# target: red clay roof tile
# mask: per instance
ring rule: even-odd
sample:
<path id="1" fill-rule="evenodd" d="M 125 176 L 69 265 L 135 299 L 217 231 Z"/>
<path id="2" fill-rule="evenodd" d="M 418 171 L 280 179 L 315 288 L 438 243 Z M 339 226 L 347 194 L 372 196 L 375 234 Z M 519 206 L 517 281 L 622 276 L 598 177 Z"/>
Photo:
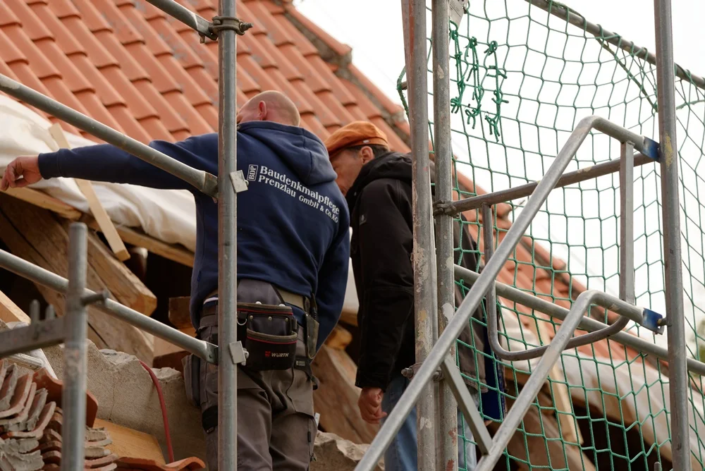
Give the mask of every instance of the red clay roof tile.
<path id="1" fill-rule="evenodd" d="M 19 61 L 26 63 L 28 63 L 27 57 L 22 53 L 21 49 L 14 44 L 5 34 L 0 27 L 0 63 L 9 64 Z"/>
<path id="2" fill-rule="evenodd" d="M 91 32 L 95 34 L 101 31 L 108 31 L 112 32 L 112 28 L 108 22 L 103 17 L 98 10 L 93 4 L 91 0 L 72 0 L 72 1 L 80 13 L 83 21 L 85 22 Z"/>
<path id="3" fill-rule="evenodd" d="M 21 23 L 23 32 L 33 41 L 36 41 L 44 39 L 54 39 L 52 34 L 33 13 L 31 8 L 24 1 L 18 0 L 12 0 L 7 3 Z"/>
<path id="4" fill-rule="evenodd" d="M 286 44 L 293 44 L 294 40 L 288 29 L 273 16 L 263 4 L 262 2 L 257 1 L 247 3 L 247 6 L 242 8 L 238 13 L 242 18 L 252 18 L 252 21 L 255 26 L 251 31 L 254 36 L 266 35 L 268 39 L 278 46 Z"/>
<path id="5" fill-rule="evenodd" d="M 57 17 L 58 18 L 63 20 L 63 19 L 71 17 L 75 17 L 80 18 L 81 14 L 71 1 L 72 0 L 53 0 L 50 2 L 46 2 Z"/>
<path id="6" fill-rule="evenodd" d="M 358 68 L 351 64 L 348 67 L 351 73 L 360 83 L 366 90 L 369 93 L 379 102 L 388 113 L 393 114 L 403 111 L 401 106 L 396 104 L 364 75 Z M 391 90 L 392 94 L 397 90 Z"/>
<path id="7" fill-rule="evenodd" d="M 88 29 L 83 21 L 79 18 L 71 16 L 64 19 L 62 21 L 66 27 L 83 46 L 89 60 L 95 68 L 100 69 L 107 66 L 119 66 L 118 61 L 114 58 L 97 38 Z"/>
<path id="8" fill-rule="evenodd" d="M 41 21 L 43 25 L 51 31 L 59 49 L 64 54 L 68 56 L 75 54 L 87 54 L 82 45 L 64 25 L 53 12 L 49 8 L 46 4 L 35 4 L 32 9 L 37 18 Z M 35 43 L 39 40 L 35 39 Z"/>
<path id="9" fill-rule="evenodd" d="M 349 92 L 355 97 L 357 104 L 362 110 L 369 120 L 374 117 L 381 117 L 382 113 L 369 99 L 364 92 L 351 82 L 345 79 L 340 79 Z"/>
<path id="10" fill-rule="evenodd" d="M 19 19 L 9 7 L 5 2 L 0 2 L 0 27 L 3 27 L 11 25 L 22 25 Z"/>
<path id="11" fill-rule="evenodd" d="M 93 0 L 94 7 L 98 9 L 105 20 L 112 28 L 114 33 L 120 42 L 124 46 L 135 43 L 144 43 L 145 41 L 141 34 L 132 26 L 113 0 Z"/>
<path id="12" fill-rule="evenodd" d="M 20 27 L 14 25 L 7 27 L 3 27 L 2 30 L 10 41 L 13 42 L 16 47 L 21 50 L 26 58 L 32 73 L 42 80 L 49 77 L 56 77 L 60 76 L 58 69 L 53 65 L 51 61 L 47 59 L 37 47 L 24 33 Z"/>
<path id="13" fill-rule="evenodd" d="M 329 47 L 339 56 L 345 56 L 351 53 L 352 49 L 348 46 L 338 41 L 303 15 L 294 7 L 288 4 L 285 8 L 287 13 L 291 16 L 313 35 L 322 41 Z M 288 24 L 292 26 L 291 23 Z"/>

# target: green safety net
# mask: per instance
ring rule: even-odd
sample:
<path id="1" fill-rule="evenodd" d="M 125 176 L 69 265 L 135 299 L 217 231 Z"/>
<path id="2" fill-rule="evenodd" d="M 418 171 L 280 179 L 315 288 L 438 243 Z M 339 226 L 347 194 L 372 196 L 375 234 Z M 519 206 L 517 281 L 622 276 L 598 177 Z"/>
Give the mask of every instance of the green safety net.
<path id="1" fill-rule="evenodd" d="M 596 114 L 658 142 L 656 67 L 645 60 L 649 51 L 633 48 L 627 51 L 606 42 L 606 34 L 595 36 L 523 0 L 471 0 L 460 23 L 450 25 L 451 114 L 455 193 L 463 199 L 540 180 L 581 118 Z M 668 366 L 663 361 L 613 341 L 566 351 L 501 459 L 497 469 L 597 469 L 652 470 L 657 461 L 669 470 L 671 456 Z M 585 289 L 597 289 L 619 296 L 619 253 L 620 181 L 617 173 L 554 190 L 497 280 L 567 308 Z M 705 207 L 699 193 L 705 189 L 703 149 L 705 145 L 705 92 L 690 81 L 676 78 L 684 307 L 689 356 L 697 358 L 705 346 L 705 267 L 703 230 Z M 634 169 L 634 239 L 636 304 L 665 314 L 660 165 L 651 162 Z M 500 340 L 508 350 L 522 350 L 549 343 L 559 324 L 556 320 L 504 299 L 499 299 Z M 705 469 L 703 379 L 691 373 L 689 396 L 690 447 L 693 469 Z M 573 171 L 620 158 L 620 143 L 594 131 L 585 141 L 566 171 Z M 509 408 L 537 362 L 497 362 L 507 385 L 500 394 Z M 498 244 L 524 206 L 524 199 L 493 207 L 494 242 Z M 462 222 L 482 248 L 480 211 L 467 211 Z M 658 335 L 632 324 L 626 330 L 650 342 L 666 347 L 666 335 Z M 465 377 L 484 391 L 498 391 L 491 361 L 484 379 Z M 457 350 L 472 349 L 478 366 L 493 354 L 475 344 L 458 341 Z M 479 407 L 488 420 L 500 424 L 502 417 L 492 417 L 492 394 L 482 394 Z M 429 28 L 428 50 L 429 114 L 432 120 L 432 47 Z M 593 306 L 589 315 L 603 322 L 614 321 L 614 314 Z M 456 263 L 464 251 L 481 249 L 456 246 Z M 403 103 L 407 103 L 401 73 L 399 90 Z M 471 318 L 471 323 L 484 326 L 485 319 Z M 459 431 L 463 442 L 475 443 Z M 430 134 L 433 140 L 433 122 L 429 123 Z M 470 286 L 460 283 L 465 294 Z"/>

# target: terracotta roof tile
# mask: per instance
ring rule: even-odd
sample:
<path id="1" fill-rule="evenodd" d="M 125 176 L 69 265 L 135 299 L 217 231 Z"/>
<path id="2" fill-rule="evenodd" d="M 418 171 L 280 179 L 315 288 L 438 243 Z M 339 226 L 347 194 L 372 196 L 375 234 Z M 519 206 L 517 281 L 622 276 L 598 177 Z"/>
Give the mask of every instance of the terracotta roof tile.
<path id="1" fill-rule="evenodd" d="M 54 39 L 51 31 L 44 26 L 39 18 L 36 17 L 29 6 L 25 2 L 17 0 L 13 0 L 7 3 L 11 9 L 19 20 L 22 26 L 23 32 L 33 41 L 38 41 L 44 39 Z"/>
<path id="2" fill-rule="evenodd" d="M 290 15 L 312 34 L 328 45 L 334 52 L 340 56 L 348 55 L 352 50 L 350 47 L 338 41 L 322 29 L 312 22 L 295 8 L 287 4 L 286 11 Z"/>
<path id="3" fill-rule="evenodd" d="M 102 16 L 97 8 L 93 5 L 92 0 L 71 0 L 80 13 L 82 19 L 86 24 L 91 32 L 95 34 L 101 31 L 108 31 L 112 32 L 112 28 L 108 22 Z"/>
<path id="4" fill-rule="evenodd" d="M 100 13 L 104 19 L 110 26 L 122 45 L 127 45 L 135 43 L 144 43 L 145 41 L 141 34 L 134 28 L 123 14 L 120 8 L 116 5 L 114 0 L 92 0 L 93 5 Z"/>
<path id="5" fill-rule="evenodd" d="M 388 113 L 393 114 L 403 111 L 403 108 L 395 103 L 366 77 L 358 68 L 351 64 L 348 67 L 353 76 L 357 79 L 366 90 L 369 93 L 381 104 Z M 391 91 L 395 92 L 396 90 Z"/>
<path id="6" fill-rule="evenodd" d="M 252 18 L 252 22 L 256 23 L 255 27 L 251 31 L 255 36 L 260 35 L 264 35 L 277 46 L 295 43 L 289 30 L 272 15 L 264 5 L 263 2 L 256 1 L 254 2 L 248 2 L 246 7 L 239 9 L 238 14 L 244 18 Z"/>
<path id="7" fill-rule="evenodd" d="M 67 18 L 74 17 L 81 18 L 81 15 L 79 11 L 70 0 L 53 0 L 50 2 L 46 2 L 50 7 L 56 16 L 58 18 L 62 20 Z"/>
<path id="8" fill-rule="evenodd" d="M 13 25 L 22 25 L 19 19 L 9 7 L 5 2 L 0 2 L 0 27 L 3 27 Z"/>
<path id="9" fill-rule="evenodd" d="M 13 0 L 0 3 L 0 55 L 2 70 L 28 85 L 144 142 L 156 139 L 176 140 L 194 134 L 209 132 L 217 128 L 218 80 L 218 44 L 211 41 L 201 44 L 196 33 L 143 0 Z M 351 50 L 325 35 L 288 5 L 283 7 L 273 0 L 238 2 L 238 16 L 256 25 L 238 44 L 238 86 L 237 97 L 239 106 L 260 91 L 274 89 L 283 91 L 295 102 L 302 115 L 303 125 L 323 138 L 342 125 L 355 119 L 373 119 L 389 133 L 395 134 L 382 119 L 383 114 L 355 85 L 336 76 L 307 37 L 316 36 L 322 38 L 344 55 Z M 216 14 L 217 2 L 210 0 L 176 0 L 209 20 Z M 308 36 L 302 33 L 289 19 L 291 15 L 315 30 Z M 407 149 L 397 136 L 392 136 L 397 148 Z"/>
<path id="10" fill-rule="evenodd" d="M 100 69 L 110 65 L 119 66 L 118 62 L 98 40 L 90 31 L 80 17 L 70 16 L 63 19 L 61 21 L 83 47 L 87 55 L 89 60 L 95 68 Z"/>

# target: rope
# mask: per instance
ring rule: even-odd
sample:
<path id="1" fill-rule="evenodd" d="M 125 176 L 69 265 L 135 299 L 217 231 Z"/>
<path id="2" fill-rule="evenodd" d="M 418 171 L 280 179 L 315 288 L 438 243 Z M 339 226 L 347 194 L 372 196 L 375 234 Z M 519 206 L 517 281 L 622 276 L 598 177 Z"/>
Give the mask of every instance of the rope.
<path id="1" fill-rule="evenodd" d="M 157 391 L 158 396 L 162 413 L 166 444 L 168 452 L 169 462 L 172 463 L 175 461 L 167 413 L 166 406 L 161 385 L 152 368 L 143 361 L 139 360 L 143 368 L 148 372 Z"/>

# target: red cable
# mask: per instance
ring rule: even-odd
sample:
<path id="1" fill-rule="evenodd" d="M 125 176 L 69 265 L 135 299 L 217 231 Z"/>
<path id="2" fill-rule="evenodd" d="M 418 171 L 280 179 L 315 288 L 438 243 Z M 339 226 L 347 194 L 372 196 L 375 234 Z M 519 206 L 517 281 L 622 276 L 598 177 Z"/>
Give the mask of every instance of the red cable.
<path id="1" fill-rule="evenodd" d="M 166 444 L 169 457 L 169 462 L 172 463 L 175 461 L 169 426 L 165 402 L 160 382 L 154 373 L 151 367 L 141 360 L 139 360 L 144 369 L 148 372 L 154 384 L 157 391 L 162 413 L 165 432 Z"/>

